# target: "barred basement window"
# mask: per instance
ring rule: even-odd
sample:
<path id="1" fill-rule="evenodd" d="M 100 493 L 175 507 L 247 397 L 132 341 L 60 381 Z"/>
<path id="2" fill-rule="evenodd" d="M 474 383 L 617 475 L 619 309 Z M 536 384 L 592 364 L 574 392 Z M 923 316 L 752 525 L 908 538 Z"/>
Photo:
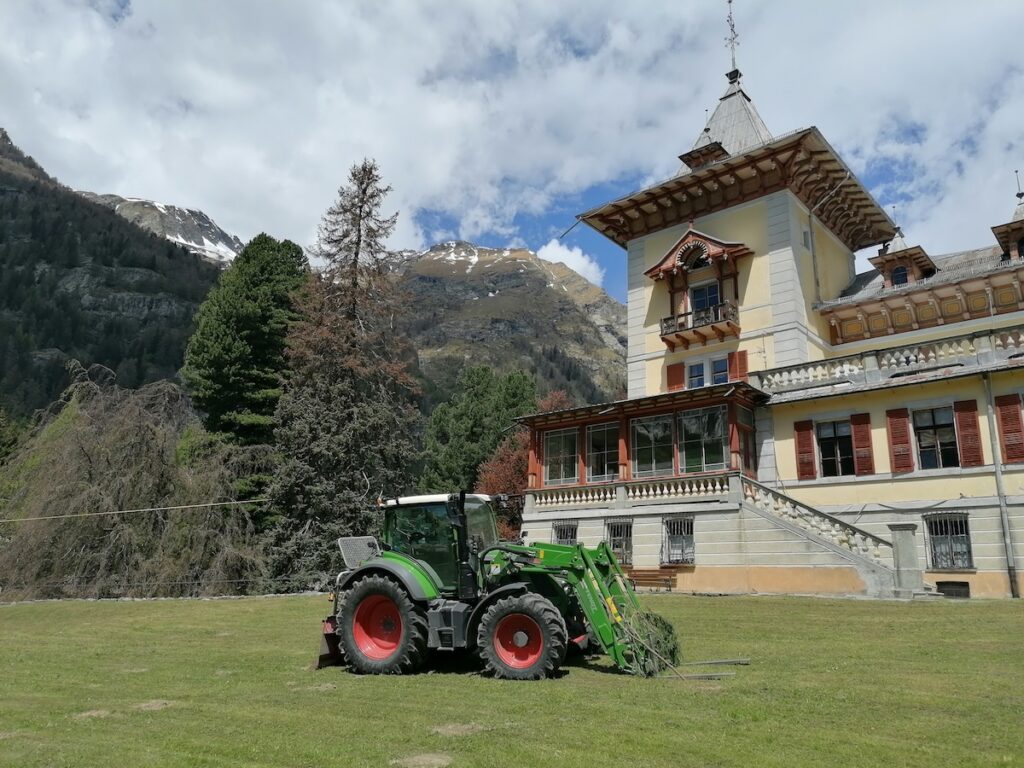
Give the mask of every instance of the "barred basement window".
<path id="1" fill-rule="evenodd" d="M 632 521 L 607 521 L 606 526 L 606 537 L 610 548 L 618 561 L 624 565 L 632 565 Z"/>
<path id="2" fill-rule="evenodd" d="M 577 521 L 557 521 L 552 525 L 554 543 L 561 545 L 574 546 L 577 542 L 577 535 L 578 525 Z"/>
<path id="3" fill-rule="evenodd" d="M 973 569 L 973 563 L 967 514 L 944 514 L 925 517 L 928 539 L 929 567 L 934 570 L 964 570 Z"/>
<path id="4" fill-rule="evenodd" d="M 691 517 L 665 519 L 665 529 L 664 548 L 662 556 L 662 562 L 668 564 L 693 564 L 695 560 L 695 550 L 693 530 L 695 520 Z"/>

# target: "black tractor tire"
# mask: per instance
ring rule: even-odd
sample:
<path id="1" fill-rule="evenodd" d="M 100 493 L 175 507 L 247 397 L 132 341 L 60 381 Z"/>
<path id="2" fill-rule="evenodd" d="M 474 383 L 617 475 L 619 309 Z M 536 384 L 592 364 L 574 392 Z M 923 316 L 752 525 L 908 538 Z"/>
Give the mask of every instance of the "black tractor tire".
<path id="1" fill-rule="evenodd" d="M 421 667 L 427 656 L 428 626 L 425 611 L 414 603 L 404 588 L 391 579 L 376 575 L 368 575 L 358 580 L 340 597 L 338 614 L 341 650 L 350 669 L 358 674 L 401 674 L 414 672 Z"/>
<path id="2" fill-rule="evenodd" d="M 522 680 L 538 680 L 552 675 L 560 666 L 565 657 L 567 640 L 565 622 L 551 601 L 537 593 L 526 593 L 499 599 L 487 609 L 478 627 L 477 647 L 487 673 L 501 679 Z"/>

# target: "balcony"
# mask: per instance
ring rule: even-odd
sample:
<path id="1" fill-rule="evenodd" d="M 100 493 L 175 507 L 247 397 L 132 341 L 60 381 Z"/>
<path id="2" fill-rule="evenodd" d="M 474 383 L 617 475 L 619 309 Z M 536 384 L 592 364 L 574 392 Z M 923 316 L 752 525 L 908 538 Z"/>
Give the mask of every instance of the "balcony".
<path id="1" fill-rule="evenodd" d="M 661 319 L 661 338 L 672 351 L 678 346 L 688 349 L 692 343 L 697 343 L 703 345 L 712 340 L 721 341 L 728 337 L 738 337 L 740 330 L 738 322 L 738 310 L 735 304 L 727 301 L 713 306 Z"/>

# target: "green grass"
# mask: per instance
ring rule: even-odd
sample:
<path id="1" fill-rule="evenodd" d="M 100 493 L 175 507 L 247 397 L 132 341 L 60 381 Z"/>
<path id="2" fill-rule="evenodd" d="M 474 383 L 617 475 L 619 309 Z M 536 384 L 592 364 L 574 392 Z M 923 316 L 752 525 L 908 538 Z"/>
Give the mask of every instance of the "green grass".
<path id="1" fill-rule="evenodd" d="M 1024 760 L 1024 610 L 1019 602 L 896 603 L 788 598 L 712 598 L 652 595 L 646 602 L 676 624 L 688 659 L 750 656 L 753 665 L 736 668 L 737 677 L 715 682 L 637 679 L 618 674 L 604 664 L 569 667 L 562 678 L 535 683 L 498 682 L 450 665 L 430 673 L 407 677 L 356 677 L 341 668 L 309 671 L 327 599 L 302 597 L 210 601 L 72 602 L 0 606 L 0 766 L 379 766 L 423 754 L 447 755 L 453 766 L 851 766 L 1020 766 Z M 433 728 L 476 726 L 445 733 Z"/>

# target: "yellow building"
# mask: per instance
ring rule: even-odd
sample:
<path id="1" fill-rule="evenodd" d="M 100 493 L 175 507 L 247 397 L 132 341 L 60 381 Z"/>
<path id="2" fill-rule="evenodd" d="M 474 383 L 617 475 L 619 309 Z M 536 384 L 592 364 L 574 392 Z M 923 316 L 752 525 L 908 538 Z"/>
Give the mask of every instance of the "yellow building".
<path id="1" fill-rule="evenodd" d="M 958 596 L 1018 596 L 1024 546 L 1024 430 L 1020 397 L 1024 389 L 1024 198 L 1008 223 L 993 226 L 994 242 L 971 251 L 932 256 L 908 242 L 815 126 L 773 138 L 732 70 L 727 89 L 674 178 L 583 213 L 580 219 L 624 248 L 628 259 L 628 400 L 528 416 L 531 433 L 530 476 L 523 527 L 526 540 L 594 543 L 607 538 L 640 584 L 703 592 L 842 593 L 907 596 L 935 591 Z M 878 246 L 871 272 L 855 274 L 855 251 Z"/>

